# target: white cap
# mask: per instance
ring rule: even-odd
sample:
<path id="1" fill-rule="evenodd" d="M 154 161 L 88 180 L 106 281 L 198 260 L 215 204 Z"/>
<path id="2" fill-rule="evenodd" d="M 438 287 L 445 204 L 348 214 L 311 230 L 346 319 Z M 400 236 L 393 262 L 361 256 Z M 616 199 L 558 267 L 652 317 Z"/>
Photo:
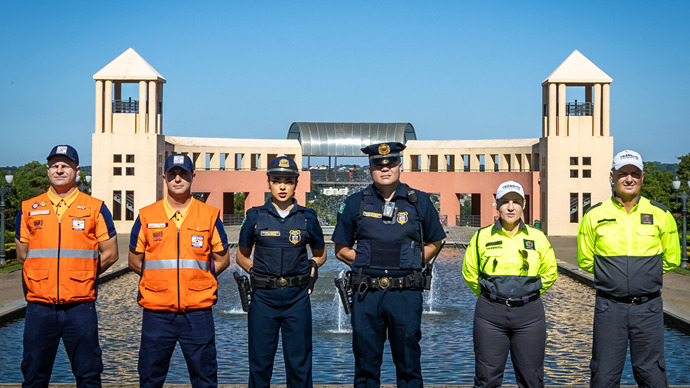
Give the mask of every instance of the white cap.
<path id="1" fill-rule="evenodd" d="M 627 165 L 632 165 L 638 168 L 643 172 L 643 163 L 642 158 L 639 153 L 631 150 L 625 150 L 620 152 L 614 156 L 613 161 L 612 168 L 617 170 Z"/>
<path id="2" fill-rule="evenodd" d="M 523 188 L 520 184 L 514 181 L 507 181 L 500 184 L 497 190 L 496 199 L 498 200 L 510 192 L 514 192 L 519 194 L 524 200 L 525 196 Z"/>

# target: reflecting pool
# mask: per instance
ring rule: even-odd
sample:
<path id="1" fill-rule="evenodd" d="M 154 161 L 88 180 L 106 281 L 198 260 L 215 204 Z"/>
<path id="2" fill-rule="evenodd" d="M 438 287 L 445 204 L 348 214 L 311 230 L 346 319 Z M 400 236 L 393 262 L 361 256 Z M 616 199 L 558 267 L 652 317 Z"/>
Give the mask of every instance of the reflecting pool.
<path id="1" fill-rule="evenodd" d="M 422 322 L 422 361 L 425 384 L 473 384 L 472 325 L 475 297 L 466 286 L 461 276 L 462 251 L 446 248 L 437 261 L 433 291 L 425 293 L 425 312 Z M 562 274 L 544 298 L 547 317 L 547 336 L 545 382 L 550 385 L 567 385 L 588 384 L 594 291 Z M 105 383 L 135 383 L 139 380 L 136 372 L 140 335 L 141 309 L 136 302 L 137 275 L 130 273 L 100 286 L 98 305 L 101 343 L 105 368 L 103 379 Z M 334 258 L 333 252 L 330 248 L 328 261 L 320 271 L 320 277 L 312 298 L 314 322 L 314 384 L 351 384 L 354 368 L 349 317 L 344 315 L 336 297 L 332 279 L 348 268 Z M 246 314 L 241 311 L 237 289 L 231 274 L 237 267 L 232 267 L 220 276 L 220 302 L 214 307 L 219 365 L 219 382 L 224 383 L 246 384 L 248 375 Z M 22 381 L 20 368 L 22 347 L 23 318 L 0 325 L 0 363 L 3 367 L 0 383 L 18 383 Z M 665 328 L 665 349 L 670 385 L 690 385 L 690 377 L 687 373 L 687 350 L 690 346 L 690 336 L 670 327 Z M 64 348 L 60 345 L 51 383 L 74 383 Z M 178 346 L 173 356 L 167 383 L 189 383 L 184 360 Z M 387 343 L 382 368 L 382 384 L 395 384 L 395 372 Z M 285 384 L 284 363 L 279 345 L 273 380 L 275 384 Z M 628 360 L 623 375 L 622 384 L 635 384 Z M 515 377 L 509 361 L 504 384 L 515 385 Z"/>

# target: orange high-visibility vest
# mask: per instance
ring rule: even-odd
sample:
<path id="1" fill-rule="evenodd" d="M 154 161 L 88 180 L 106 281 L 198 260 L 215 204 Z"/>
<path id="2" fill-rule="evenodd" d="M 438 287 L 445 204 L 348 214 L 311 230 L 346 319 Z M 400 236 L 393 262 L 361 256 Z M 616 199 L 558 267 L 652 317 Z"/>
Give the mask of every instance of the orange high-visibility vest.
<path id="1" fill-rule="evenodd" d="M 219 210 L 195 199 L 191 202 L 189 211 L 179 229 L 173 220 L 168 219 L 163 202 L 165 198 L 140 210 L 139 217 L 141 224 L 140 234 L 145 236 L 146 245 L 139 288 L 139 304 L 146 309 L 164 311 L 180 311 L 209 308 L 217 301 L 217 281 L 211 247 L 215 224 L 219 216 Z"/>
<path id="2" fill-rule="evenodd" d="M 38 302 L 62 304 L 66 303 L 92 301 L 96 300 L 96 288 L 100 253 L 96 233 L 98 215 L 104 202 L 80 192 L 60 219 L 56 215 L 47 193 L 22 202 L 22 212 L 26 214 L 25 219 L 30 233 L 26 258 L 23 267 L 23 276 L 26 289 L 26 300 L 30 302 Z"/>

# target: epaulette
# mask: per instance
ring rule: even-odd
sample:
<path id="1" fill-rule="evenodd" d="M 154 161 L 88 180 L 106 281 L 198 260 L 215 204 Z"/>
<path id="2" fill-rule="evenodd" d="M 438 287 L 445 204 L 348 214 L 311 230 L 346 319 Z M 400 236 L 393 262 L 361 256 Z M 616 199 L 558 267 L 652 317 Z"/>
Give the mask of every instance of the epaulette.
<path id="1" fill-rule="evenodd" d="M 588 209 L 585 211 L 583 215 L 595 208 L 601 205 L 602 205 L 603 202 L 600 202 L 592 206 Z"/>
<path id="2" fill-rule="evenodd" d="M 668 211 L 668 208 L 664 205 L 656 201 L 650 200 L 650 204 L 657 207 L 661 209 L 665 212 Z"/>

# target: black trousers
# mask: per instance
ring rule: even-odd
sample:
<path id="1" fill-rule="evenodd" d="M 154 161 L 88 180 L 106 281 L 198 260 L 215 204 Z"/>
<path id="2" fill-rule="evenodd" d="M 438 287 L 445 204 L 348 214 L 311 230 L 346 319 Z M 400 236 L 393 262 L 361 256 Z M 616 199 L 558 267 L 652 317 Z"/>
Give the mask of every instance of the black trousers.
<path id="1" fill-rule="evenodd" d="M 591 372 L 591 388 L 619 387 L 629 342 L 632 367 L 635 379 L 639 387 L 668 387 L 668 382 L 664 357 L 663 301 L 660 297 L 639 305 L 616 302 L 598 295 L 595 302 L 592 358 L 590 366 Z"/>
<path id="2" fill-rule="evenodd" d="M 543 371 L 546 337 L 545 312 L 541 298 L 519 307 L 509 307 L 504 304 L 491 302 L 485 296 L 479 296 L 475 309 L 473 333 L 475 357 L 475 387 L 501 387 L 508 354 L 510 352 L 518 386 L 523 387 L 544 387 Z"/>

